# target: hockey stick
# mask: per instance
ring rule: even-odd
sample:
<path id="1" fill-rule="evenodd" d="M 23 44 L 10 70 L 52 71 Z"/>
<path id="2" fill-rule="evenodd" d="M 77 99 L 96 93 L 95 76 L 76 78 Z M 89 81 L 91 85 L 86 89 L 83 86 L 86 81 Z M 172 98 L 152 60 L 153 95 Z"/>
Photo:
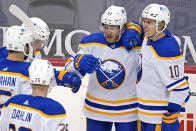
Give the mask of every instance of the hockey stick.
<path id="1" fill-rule="evenodd" d="M 15 16 L 27 26 L 27 28 L 29 28 L 32 32 L 36 33 L 35 30 L 34 24 L 33 23 L 30 19 L 26 14 L 24 11 L 23 11 L 17 6 L 13 4 L 11 6 L 10 4 L 9 11 L 9 12 Z"/>

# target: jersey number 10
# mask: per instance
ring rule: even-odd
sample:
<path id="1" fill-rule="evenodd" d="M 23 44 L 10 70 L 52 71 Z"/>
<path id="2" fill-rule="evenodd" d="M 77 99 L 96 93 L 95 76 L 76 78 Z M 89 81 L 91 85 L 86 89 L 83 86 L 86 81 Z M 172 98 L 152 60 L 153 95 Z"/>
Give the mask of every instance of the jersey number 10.
<path id="1" fill-rule="evenodd" d="M 170 77 L 173 78 L 179 77 L 179 70 L 178 65 L 173 65 L 175 66 L 169 66 L 170 71 L 171 75 Z"/>

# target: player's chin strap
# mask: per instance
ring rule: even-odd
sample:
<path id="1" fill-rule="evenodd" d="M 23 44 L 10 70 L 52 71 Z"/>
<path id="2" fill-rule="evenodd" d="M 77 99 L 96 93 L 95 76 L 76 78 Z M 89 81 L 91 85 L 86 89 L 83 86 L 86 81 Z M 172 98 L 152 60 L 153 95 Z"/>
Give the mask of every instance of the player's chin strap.
<path id="1" fill-rule="evenodd" d="M 125 30 L 126 29 L 121 29 L 119 35 L 118 39 L 114 42 L 118 42 L 120 39 L 122 35 Z"/>
<path id="2" fill-rule="evenodd" d="M 152 40 L 156 38 L 157 38 L 157 36 L 165 30 L 167 26 L 165 25 L 163 29 L 160 31 L 158 31 L 159 24 L 157 22 L 156 27 L 156 34 L 151 38 L 150 39 Z"/>

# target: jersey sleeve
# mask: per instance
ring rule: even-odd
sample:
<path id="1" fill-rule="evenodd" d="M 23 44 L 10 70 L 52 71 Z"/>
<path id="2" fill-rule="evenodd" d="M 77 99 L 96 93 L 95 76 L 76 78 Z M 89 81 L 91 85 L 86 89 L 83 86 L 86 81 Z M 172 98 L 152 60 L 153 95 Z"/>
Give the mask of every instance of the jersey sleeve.
<path id="1" fill-rule="evenodd" d="M 83 76 L 83 74 L 79 72 L 79 71 L 74 68 L 74 57 L 75 56 L 71 57 L 66 61 L 65 66 L 65 70 L 69 70 L 68 71 L 76 73 L 81 79 Z M 81 44 L 80 42 L 78 49 L 78 51 L 76 55 L 79 54 L 91 54 L 91 52 L 89 46 L 85 46 L 85 44 Z"/>
<path id="2" fill-rule="evenodd" d="M 44 124 L 43 128 L 44 126 L 43 130 L 45 131 L 49 131 L 49 130 L 53 131 L 57 131 L 59 128 L 61 122 L 64 121 L 65 117 L 58 117 L 56 118 L 46 118 L 45 122 L 42 124 Z"/>
<path id="3" fill-rule="evenodd" d="M 63 106 L 59 103 L 58 102 L 51 99 L 49 101 L 49 98 L 47 103 L 48 103 L 47 105 L 46 103 L 44 104 L 48 106 L 45 106 L 44 110 L 47 115 L 45 118 L 43 125 L 43 130 L 46 131 L 57 131 L 58 127 L 59 129 L 59 124 L 63 121 L 65 120 L 66 116 L 66 112 Z"/>
<path id="4" fill-rule="evenodd" d="M 67 131 L 68 129 L 67 130 L 68 126 L 67 128 L 68 125 L 66 121 L 66 119 L 63 119 L 60 123 L 58 127 L 57 131 Z"/>
<path id="5" fill-rule="evenodd" d="M 155 68 L 163 83 L 169 94 L 169 97 L 168 110 L 176 111 L 180 111 L 181 107 L 181 106 L 187 97 L 189 92 L 189 88 L 184 73 L 184 63 L 183 58 L 177 58 L 179 59 L 167 60 L 159 60 L 155 62 L 154 67 Z"/>

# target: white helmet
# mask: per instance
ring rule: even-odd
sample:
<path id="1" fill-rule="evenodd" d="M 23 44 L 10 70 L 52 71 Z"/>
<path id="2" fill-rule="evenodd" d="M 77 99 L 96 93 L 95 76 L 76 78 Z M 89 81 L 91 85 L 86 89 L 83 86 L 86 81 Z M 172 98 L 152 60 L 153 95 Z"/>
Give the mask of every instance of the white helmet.
<path id="1" fill-rule="evenodd" d="M 124 8 L 122 7 L 111 5 L 103 14 L 101 18 L 101 22 L 102 24 L 113 25 L 119 25 L 120 27 L 120 31 L 125 23 L 126 25 L 127 19 L 126 12 Z"/>
<path id="2" fill-rule="evenodd" d="M 148 5 L 143 11 L 142 13 L 142 17 L 145 18 L 151 19 L 156 21 L 156 25 L 157 29 L 159 25 L 163 20 L 165 22 L 164 29 L 162 30 L 166 29 L 167 26 L 170 21 L 170 12 L 168 8 L 164 5 L 161 5 L 153 3 L 153 4 Z"/>
<path id="3" fill-rule="evenodd" d="M 30 83 L 33 84 L 46 85 L 50 85 L 52 80 L 53 80 L 55 76 L 54 73 L 54 69 L 50 62 L 48 60 L 36 59 L 31 63 L 31 67 L 30 65 L 29 69 Z"/>
<path id="4" fill-rule="evenodd" d="M 41 19 L 36 17 L 33 17 L 29 19 L 33 22 L 35 29 L 35 33 L 36 31 L 35 35 L 34 33 L 35 39 L 46 41 L 48 41 L 48 40 L 50 33 L 48 25 Z M 26 28 L 25 24 L 22 24 L 22 26 L 24 26 Z"/>
<path id="5" fill-rule="evenodd" d="M 32 46 L 34 42 L 35 41 L 33 35 L 31 34 L 33 33 L 27 30 L 23 30 L 25 29 L 20 26 L 12 26 L 9 28 L 8 29 L 5 34 L 5 44 L 7 49 L 10 50 L 21 52 L 25 53 L 23 54 L 27 56 L 28 56 L 33 54 L 33 51 Z M 27 54 L 24 50 L 25 45 L 27 45 L 28 43 L 29 49 L 29 54 Z"/>

